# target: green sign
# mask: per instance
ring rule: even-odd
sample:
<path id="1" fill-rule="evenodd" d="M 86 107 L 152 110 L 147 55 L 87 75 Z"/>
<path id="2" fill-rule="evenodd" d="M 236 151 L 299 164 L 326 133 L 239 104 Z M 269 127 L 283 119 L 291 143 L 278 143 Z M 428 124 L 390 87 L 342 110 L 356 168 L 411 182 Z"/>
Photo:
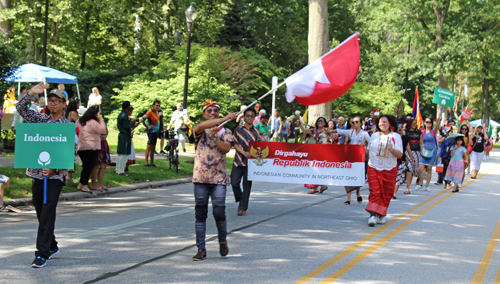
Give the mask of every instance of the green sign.
<path id="1" fill-rule="evenodd" d="M 434 92 L 433 103 L 436 104 L 443 105 L 448 107 L 453 108 L 454 104 L 455 97 L 455 93 L 448 90 L 436 87 Z"/>
<path id="2" fill-rule="evenodd" d="M 21 123 L 16 125 L 17 130 L 16 134 L 15 153 L 14 168 L 35 168 L 58 169 L 74 169 L 75 131 L 75 124 L 71 123 L 64 124 L 56 123 Z"/>

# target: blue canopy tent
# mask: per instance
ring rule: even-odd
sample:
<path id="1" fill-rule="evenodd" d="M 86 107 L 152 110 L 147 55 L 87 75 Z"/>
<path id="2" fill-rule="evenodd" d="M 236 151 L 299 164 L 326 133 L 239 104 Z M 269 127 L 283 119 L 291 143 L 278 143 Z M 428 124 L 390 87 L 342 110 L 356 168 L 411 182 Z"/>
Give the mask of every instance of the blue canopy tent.
<path id="1" fill-rule="evenodd" d="M 24 82 L 27 83 L 42 82 L 46 83 L 69 84 L 76 84 L 78 96 L 79 99 L 80 96 L 78 84 L 77 77 L 76 77 L 55 69 L 30 63 L 21 66 L 16 69 L 11 76 L 6 79 L 7 82 L 18 82 L 18 97 L 20 92 L 20 83 Z M 47 94 L 45 90 L 45 101 L 47 101 Z"/>
<path id="2" fill-rule="evenodd" d="M 478 125 L 482 125 L 483 122 L 482 119 L 478 119 L 473 121 L 468 122 L 469 125 L 478 126 Z M 500 125 L 500 124 L 495 121 L 490 119 L 490 125 L 493 127 L 499 127 Z"/>

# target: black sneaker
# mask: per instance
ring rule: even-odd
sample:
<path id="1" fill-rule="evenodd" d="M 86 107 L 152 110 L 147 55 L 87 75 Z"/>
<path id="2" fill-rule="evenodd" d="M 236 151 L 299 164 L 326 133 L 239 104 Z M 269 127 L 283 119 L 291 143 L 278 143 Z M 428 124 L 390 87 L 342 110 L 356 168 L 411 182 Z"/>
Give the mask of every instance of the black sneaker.
<path id="1" fill-rule="evenodd" d="M 201 251 L 197 251 L 199 252 L 194 256 L 193 257 L 192 259 L 195 261 L 205 260 L 203 259 L 205 259 L 207 255 L 206 252 Z"/>
<path id="2" fill-rule="evenodd" d="M 444 183 L 442 182 L 436 182 L 435 185 L 442 185 Z"/>
<path id="3" fill-rule="evenodd" d="M 183 149 L 184 154 L 186 151 L 186 149 Z"/>
<path id="4" fill-rule="evenodd" d="M 48 251 L 50 252 L 50 256 L 47 258 L 50 259 L 60 253 L 60 251 L 58 248 L 56 249 Z"/>
<path id="5" fill-rule="evenodd" d="M 162 150 L 160 153 L 160 155 L 166 155 L 166 153 Z"/>
<path id="6" fill-rule="evenodd" d="M 159 153 L 155 151 L 155 155 L 159 155 Z"/>
<path id="7" fill-rule="evenodd" d="M 46 264 L 46 259 L 40 256 L 37 256 L 34 260 L 31 265 L 31 267 L 36 268 L 41 268 L 45 266 Z"/>

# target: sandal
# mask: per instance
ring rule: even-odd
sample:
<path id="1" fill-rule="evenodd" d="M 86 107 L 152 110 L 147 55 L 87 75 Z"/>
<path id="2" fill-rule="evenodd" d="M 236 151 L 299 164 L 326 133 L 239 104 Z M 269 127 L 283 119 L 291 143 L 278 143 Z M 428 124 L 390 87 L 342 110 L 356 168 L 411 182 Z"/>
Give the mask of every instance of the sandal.
<path id="1" fill-rule="evenodd" d="M 350 201 L 346 201 L 345 200 L 344 205 L 350 205 Z"/>
<path id="2" fill-rule="evenodd" d="M 92 191 L 90 190 L 83 190 L 83 188 L 78 189 L 82 192 L 87 193 L 92 193 Z"/>
<path id="3" fill-rule="evenodd" d="M 457 190 L 453 190 L 450 192 L 454 193 L 459 192 L 458 188 Z"/>
<path id="4" fill-rule="evenodd" d="M 313 188 L 314 189 L 312 189 L 306 194 L 314 194 L 319 192 L 317 190 Z"/>
<path id="5" fill-rule="evenodd" d="M 109 188 L 105 186 L 101 187 L 104 191 L 109 191 Z"/>
<path id="6" fill-rule="evenodd" d="M 363 200 L 364 199 L 360 196 L 358 196 L 357 199 L 358 203 L 360 203 L 361 204 Z"/>
<path id="7" fill-rule="evenodd" d="M 320 189 L 319 193 L 322 193 L 328 189 L 328 187 L 323 188 L 325 189 Z"/>
<path id="8" fill-rule="evenodd" d="M 102 187 L 97 187 L 99 188 L 92 188 L 92 190 L 99 191 L 99 192 L 103 192 L 104 190 L 103 191 Z"/>
<path id="9" fill-rule="evenodd" d="M 410 189 L 409 188 L 405 188 L 404 193 L 406 195 L 410 194 Z"/>

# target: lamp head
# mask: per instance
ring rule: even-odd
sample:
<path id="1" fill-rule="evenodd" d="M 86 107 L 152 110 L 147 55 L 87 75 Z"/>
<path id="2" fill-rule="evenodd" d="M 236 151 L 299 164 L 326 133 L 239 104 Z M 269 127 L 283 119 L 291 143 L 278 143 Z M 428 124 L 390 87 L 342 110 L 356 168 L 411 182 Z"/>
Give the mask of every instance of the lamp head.
<path id="1" fill-rule="evenodd" d="M 193 5 L 196 2 L 191 2 L 190 6 L 186 9 L 185 14 L 186 14 L 186 18 L 187 22 L 194 22 L 197 16 L 197 12 Z"/>

